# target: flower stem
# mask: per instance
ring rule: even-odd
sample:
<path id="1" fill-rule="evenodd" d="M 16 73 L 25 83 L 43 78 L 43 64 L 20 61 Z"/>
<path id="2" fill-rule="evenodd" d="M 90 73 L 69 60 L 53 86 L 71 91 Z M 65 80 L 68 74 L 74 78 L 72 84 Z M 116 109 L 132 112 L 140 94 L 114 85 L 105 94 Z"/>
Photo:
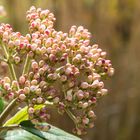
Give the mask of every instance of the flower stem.
<path id="1" fill-rule="evenodd" d="M 28 53 L 27 55 L 24 66 L 22 75 L 27 74 L 29 70 L 30 66 L 30 59 Z"/>
<path id="2" fill-rule="evenodd" d="M 0 125 L 1 127 L 4 121 L 7 117 L 11 111 L 16 105 L 17 98 L 16 98 L 12 100 L 0 115 Z M 15 72 L 14 65 L 9 62 L 8 62 L 7 63 L 9 68 L 9 70 L 11 74 L 12 79 L 17 81 L 16 73 Z M 4 52 L 5 56 L 7 60 L 8 61 L 9 57 L 9 54 L 5 45 L 1 43 L 2 48 Z M 18 88 L 19 90 L 19 87 Z"/>
<path id="3" fill-rule="evenodd" d="M 10 71 L 12 79 L 17 81 L 16 73 L 15 72 L 13 64 L 12 65 L 9 61 L 8 63 L 9 71 Z"/>
<path id="4" fill-rule="evenodd" d="M 1 127 L 0 126 L 0 131 L 3 130 L 9 130 L 10 129 L 11 130 L 16 128 L 20 128 L 20 125 L 14 124 L 16 125 L 12 125 Z"/>
<path id="5" fill-rule="evenodd" d="M 76 125 L 76 118 L 69 109 L 65 108 L 65 111 L 68 115 L 73 121 Z"/>
<path id="6" fill-rule="evenodd" d="M 17 80 L 16 74 L 14 68 L 13 63 L 12 65 L 9 61 L 9 54 L 6 47 L 2 42 L 1 44 L 2 48 L 4 52 L 7 62 L 9 69 L 9 70 L 11 74 L 11 76 L 13 80 Z"/>
<path id="7" fill-rule="evenodd" d="M 10 112 L 16 105 L 17 98 L 13 99 L 10 103 L 4 110 L 0 115 L 0 126 L 2 126 L 5 119 L 6 119 Z"/>

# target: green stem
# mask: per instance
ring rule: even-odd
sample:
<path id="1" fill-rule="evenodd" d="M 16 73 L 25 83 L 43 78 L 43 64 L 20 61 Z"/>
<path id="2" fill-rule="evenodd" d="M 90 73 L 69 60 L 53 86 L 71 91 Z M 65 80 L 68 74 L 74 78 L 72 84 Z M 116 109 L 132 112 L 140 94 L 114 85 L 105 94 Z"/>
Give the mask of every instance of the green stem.
<path id="1" fill-rule="evenodd" d="M 22 75 L 27 74 L 29 70 L 30 66 L 30 59 L 28 53 L 27 55 L 24 66 Z"/>
<path id="2" fill-rule="evenodd" d="M 1 127 L 0 126 L 0 131 L 3 130 L 10 130 L 8 129 L 12 130 L 10 129 L 20 128 L 20 125 L 14 124 L 16 125 L 12 125 Z"/>
<path id="3" fill-rule="evenodd" d="M 12 109 L 13 111 L 13 109 L 16 105 L 17 98 L 15 98 L 15 99 L 10 102 L 10 103 L 4 110 L 0 115 L 0 126 L 2 126 L 5 119 L 6 119 L 9 114 Z"/>
<path id="4" fill-rule="evenodd" d="M 1 57 L 0 56 L 0 61 L 6 62 L 7 64 L 7 60 Z"/>
<path id="5" fill-rule="evenodd" d="M 2 42 L 1 44 L 2 48 L 4 52 L 7 62 L 9 69 L 9 70 L 11 74 L 12 79 L 17 81 L 17 79 L 16 74 L 14 69 L 14 65 L 9 62 L 9 56 L 8 51 L 6 47 Z"/>
<path id="6" fill-rule="evenodd" d="M 0 115 L 0 125 L 1 127 L 3 123 L 7 117 L 10 113 L 11 111 L 16 105 L 17 98 L 16 98 L 12 100 Z M 8 62 L 7 62 L 9 69 L 9 70 L 11 74 L 12 79 L 17 81 L 16 73 L 15 72 L 14 65 L 9 62 Z M 9 54 L 7 49 L 5 45 L 1 43 L 2 48 L 4 52 L 5 56 L 7 60 L 8 61 L 10 60 L 8 60 L 9 58 Z M 18 88 L 19 90 L 19 87 Z"/>
<path id="7" fill-rule="evenodd" d="M 65 109 L 65 111 L 68 115 L 73 121 L 76 125 L 76 118 L 69 109 Z"/>
<path id="8" fill-rule="evenodd" d="M 10 71 L 12 79 L 17 81 L 17 79 L 16 74 L 14 69 L 14 65 L 9 62 L 8 63 L 9 71 Z"/>

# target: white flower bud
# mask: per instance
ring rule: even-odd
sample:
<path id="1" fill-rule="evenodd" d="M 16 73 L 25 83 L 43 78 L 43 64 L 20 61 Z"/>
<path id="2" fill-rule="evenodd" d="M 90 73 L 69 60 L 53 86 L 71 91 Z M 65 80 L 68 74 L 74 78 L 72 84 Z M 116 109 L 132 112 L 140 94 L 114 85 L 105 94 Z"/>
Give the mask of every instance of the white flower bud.
<path id="1" fill-rule="evenodd" d="M 111 76 L 114 74 L 114 68 L 110 68 L 108 72 L 108 75 Z"/>
<path id="2" fill-rule="evenodd" d="M 53 101 L 56 105 L 59 101 L 60 100 L 59 97 L 55 97 L 53 100 Z"/>
<path id="3" fill-rule="evenodd" d="M 34 80 L 31 81 L 31 85 L 37 85 L 38 81 L 34 79 Z"/>
<path id="4" fill-rule="evenodd" d="M 30 88 L 29 87 L 25 87 L 24 89 L 24 93 L 27 94 L 31 93 L 30 92 Z"/>
<path id="5" fill-rule="evenodd" d="M 11 81 L 9 77 L 4 77 L 4 82 L 7 83 L 11 83 Z"/>
<path id="6" fill-rule="evenodd" d="M 102 95 L 103 96 L 107 94 L 108 92 L 108 90 L 106 89 L 101 89 L 100 91 Z"/>
<path id="7" fill-rule="evenodd" d="M 19 97 L 19 99 L 23 101 L 23 99 L 24 101 L 26 97 L 25 94 L 20 94 Z"/>
<path id="8" fill-rule="evenodd" d="M 83 102 L 82 108 L 84 109 L 88 107 L 88 103 L 86 101 L 84 104 Z"/>
<path id="9" fill-rule="evenodd" d="M 36 101 L 37 101 L 38 104 L 42 103 L 43 101 L 42 97 L 38 97 Z"/>
<path id="10" fill-rule="evenodd" d="M 38 96 L 39 95 L 41 94 L 41 89 L 39 88 L 37 88 L 35 92 Z"/>

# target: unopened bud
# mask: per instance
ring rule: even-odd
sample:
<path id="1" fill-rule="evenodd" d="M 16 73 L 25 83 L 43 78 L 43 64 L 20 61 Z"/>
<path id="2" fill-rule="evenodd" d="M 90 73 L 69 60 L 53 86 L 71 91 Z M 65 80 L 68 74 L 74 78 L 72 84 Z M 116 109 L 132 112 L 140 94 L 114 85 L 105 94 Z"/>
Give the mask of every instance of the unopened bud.
<path id="1" fill-rule="evenodd" d="M 24 101 L 26 97 L 25 94 L 20 94 L 19 97 L 19 99 L 23 101 L 23 99 Z"/>
<path id="2" fill-rule="evenodd" d="M 89 85 L 87 82 L 82 82 L 81 84 L 81 88 L 86 89 L 90 86 Z"/>

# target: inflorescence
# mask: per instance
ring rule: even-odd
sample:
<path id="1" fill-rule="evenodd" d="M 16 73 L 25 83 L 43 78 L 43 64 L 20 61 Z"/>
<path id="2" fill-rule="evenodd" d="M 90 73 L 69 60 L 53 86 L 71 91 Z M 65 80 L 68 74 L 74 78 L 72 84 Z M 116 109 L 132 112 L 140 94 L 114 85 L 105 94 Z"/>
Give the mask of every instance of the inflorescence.
<path id="1" fill-rule="evenodd" d="M 56 31 L 53 26 L 55 19 L 54 15 L 48 10 L 43 10 L 40 8 L 31 7 L 27 13 L 27 18 L 29 25 L 29 31 L 30 33 L 23 37 L 20 32 L 13 32 L 13 30 L 9 24 L 0 24 L 0 33 L 1 47 L 4 48 L 5 56 L 5 62 L 10 63 L 16 65 L 21 65 L 25 61 L 25 57 L 27 54 L 28 64 L 25 64 L 25 68 L 23 74 L 17 79 L 6 77 L 0 79 L 0 96 L 4 98 L 9 101 L 14 100 L 12 99 L 17 98 L 17 104 L 23 102 L 27 104 L 28 110 L 29 118 L 35 122 L 38 121 L 46 121 L 51 117 L 47 110 L 47 104 L 48 102 L 59 110 L 57 111 L 62 114 L 66 112 L 74 122 L 76 127 L 73 131 L 79 135 L 85 133 L 85 128 L 92 128 L 94 125 L 93 121 L 94 121 L 96 117 L 93 110 L 99 98 L 107 94 L 108 90 L 104 86 L 103 80 L 110 77 L 114 74 L 114 69 L 112 66 L 111 61 L 106 59 L 106 52 L 99 48 L 97 44 L 90 45 L 90 41 L 91 35 L 88 31 L 81 26 L 78 27 L 74 26 L 70 27 L 69 33 L 64 33 L 61 31 Z M 39 105 L 44 104 L 43 108 L 35 109 L 35 105 Z"/>

